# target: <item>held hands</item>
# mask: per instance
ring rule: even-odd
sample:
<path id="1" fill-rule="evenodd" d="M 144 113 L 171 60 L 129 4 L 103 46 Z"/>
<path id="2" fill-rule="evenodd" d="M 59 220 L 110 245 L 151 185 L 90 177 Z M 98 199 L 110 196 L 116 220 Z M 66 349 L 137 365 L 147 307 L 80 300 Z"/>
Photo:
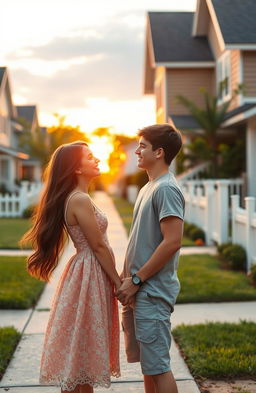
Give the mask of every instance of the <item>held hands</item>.
<path id="1" fill-rule="evenodd" d="M 132 283 L 132 278 L 130 277 L 123 279 L 122 284 L 116 292 L 115 294 L 120 302 L 124 305 L 134 303 L 134 299 L 133 298 L 139 289 L 139 286 Z"/>

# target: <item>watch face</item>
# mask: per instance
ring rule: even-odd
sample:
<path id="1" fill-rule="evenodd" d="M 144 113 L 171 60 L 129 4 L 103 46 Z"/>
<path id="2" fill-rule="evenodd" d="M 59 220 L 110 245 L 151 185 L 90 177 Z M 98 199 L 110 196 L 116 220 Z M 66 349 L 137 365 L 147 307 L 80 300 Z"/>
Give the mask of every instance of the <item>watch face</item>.
<path id="1" fill-rule="evenodd" d="M 133 283 L 136 285 L 140 284 L 141 281 L 139 277 L 138 276 L 134 276 L 132 279 Z"/>

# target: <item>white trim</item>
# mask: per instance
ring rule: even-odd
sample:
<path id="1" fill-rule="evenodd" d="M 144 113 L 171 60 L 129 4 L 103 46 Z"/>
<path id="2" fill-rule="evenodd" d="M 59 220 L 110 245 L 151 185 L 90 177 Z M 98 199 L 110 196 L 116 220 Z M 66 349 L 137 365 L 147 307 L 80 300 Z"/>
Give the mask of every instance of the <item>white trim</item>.
<path id="1" fill-rule="evenodd" d="M 192 36 L 196 36 L 196 32 L 198 23 L 199 10 L 200 6 L 200 0 L 197 0 L 197 3 L 195 12 L 193 20 L 192 32 Z"/>
<path id="2" fill-rule="evenodd" d="M 256 43 L 254 44 L 242 44 L 236 43 L 238 44 L 226 44 L 226 49 L 235 50 L 233 49 L 249 50 L 256 50 Z"/>
<path id="3" fill-rule="evenodd" d="M 169 68 L 210 68 L 215 67 L 215 62 L 155 62 L 156 66 L 161 66 Z"/>
<path id="4" fill-rule="evenodd" d="M 245 112 L 239 114 L 225 121 L 222 125 L 222 127 L 226 127 L 237 123 L 243 120 L 245 120 L 255 115 L 256 115 L 256 107 L 250 109 Z"/>
<path id="5" fill-rule="evenodd" d="M 231 99 L 232 92 L 231 83 L 231 55 L 230 51 L 226 51 L 217 59 L 216 66 L 216 89 L 218 100 L 218 104 L 221 104 Z M 224 81 L 227 77 L 228 79 L 228 84 L 229 90 L 228 88 L 228 93 L 219 98 L 219 84 Z M 221 66 L 221 71 L 222 75 L 220 80 L 219 77 L 218 67 L 219 63 Z M 226 76 L 226 72 L 227 70 L 227 74 Z M 227 66 L 228 68 L 225 67 Z"/>
<path id="6" fill-rule="evenodd" d="M 211 18 L 217 35 L 217 37 L 219 41 L 221 51 L 224 51 L 225 49 L 225 44 L 221 31 L 216 14 L 211 0 L 206 0 Z"/>
<path id="7" fill-rule="evenodd" d="M 149 46 L 149 55 L 151 58 L 151 59 L 149 58 L 149 62 L 152 61 L 152 66 L 155 67 L 156 67 L 155 55 L 154 51 L 153 42 L 151 31 L 151 26 L 150 21 L 149 14 L 147 15 L 148 23 L 148 30 Z"/>

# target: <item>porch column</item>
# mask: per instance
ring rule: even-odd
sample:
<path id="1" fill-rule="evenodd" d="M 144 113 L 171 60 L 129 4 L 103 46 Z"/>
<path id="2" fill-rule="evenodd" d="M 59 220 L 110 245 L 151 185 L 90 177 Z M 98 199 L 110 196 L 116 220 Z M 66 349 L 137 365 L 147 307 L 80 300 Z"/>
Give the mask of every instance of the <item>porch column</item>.
<path id="1" fill-rule="evenodd" d="M 247 182 L 248 188 L 247 195 L 256 197 L 256 143 L 256 121 L 252 122 L 249 122 L 247 129 L 246 136 L 246 156 L 247 178 Z"/>

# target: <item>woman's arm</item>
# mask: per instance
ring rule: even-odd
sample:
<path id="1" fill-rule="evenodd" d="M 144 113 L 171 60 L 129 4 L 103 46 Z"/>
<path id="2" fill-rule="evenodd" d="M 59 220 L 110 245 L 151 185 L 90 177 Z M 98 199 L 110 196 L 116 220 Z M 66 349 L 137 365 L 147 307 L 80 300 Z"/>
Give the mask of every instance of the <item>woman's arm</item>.
<path id="1" fill-rule="evenodd" d="M 121 286 L 121 281 L 117 272 L 115 268 L 115 264 L 114 257 L 112 252 L 106 243 L 100 230 L 95 216 L 94 209 L 89 196 L 85 194 L 78 194 L 72 201 L 72 209 L 75 217 L 87 240 L 96 257 L 103 269 L 112 281 L 117 289 Z"/>

